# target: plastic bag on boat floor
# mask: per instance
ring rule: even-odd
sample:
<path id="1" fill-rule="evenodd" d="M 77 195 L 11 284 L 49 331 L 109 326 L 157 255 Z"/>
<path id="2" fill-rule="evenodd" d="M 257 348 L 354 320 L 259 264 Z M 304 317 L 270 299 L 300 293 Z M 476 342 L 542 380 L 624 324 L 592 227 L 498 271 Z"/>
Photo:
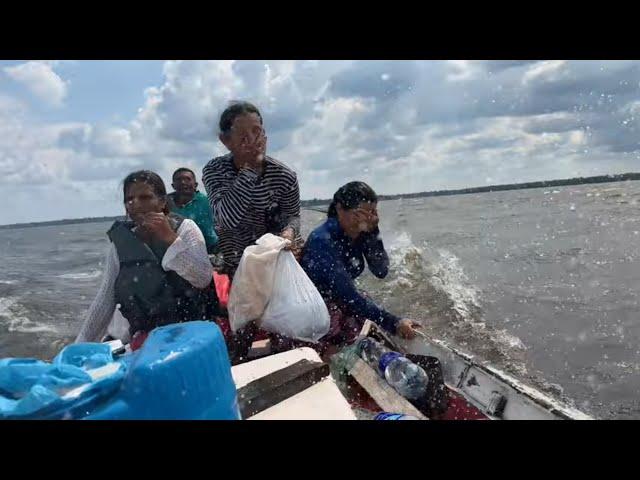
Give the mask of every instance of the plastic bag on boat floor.
<path id="1" fill-rule="evenodd" d="M 281 251 L 278 255 L 270 300 L 262 316 L 260 325 L 262 329 L 288 337 L 311 342 L 315 342 L 328 333 L 330 325 L 330 317 L 325 302 L 315 286 L 304 271 L 290 251 Z"/>
<path id="2" fill-rule="evenodd" d="M 234 332 L 242 328 L 252 321 L 257 320 L 262 316 L 271 296 L 277 260 L 280 252 L 290 243 L 287 239 L 271 234 L 265 234 L 256 241 L 256 245 L 251 245 L 245 249 L 233 279 L 229 295 L 228 310 L 230 327 Z"/>

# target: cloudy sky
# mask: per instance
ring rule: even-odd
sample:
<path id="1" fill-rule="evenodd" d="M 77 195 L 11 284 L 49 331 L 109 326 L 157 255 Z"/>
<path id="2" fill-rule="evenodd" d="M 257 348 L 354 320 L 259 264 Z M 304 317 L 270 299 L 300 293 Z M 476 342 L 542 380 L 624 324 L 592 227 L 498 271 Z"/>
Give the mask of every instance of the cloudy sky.
<path id="1" fill-rule="evenodd" d="M 328 198 L 344 182 L 358 178 L 367 181 L 380 193 L 389 194 L 634 171 L 640 171 L 640 61 L 498 61 L 0 61 L 0 190 L 5 205 L 0 210 L 0 224 L 118 214 L 122 212 L 120 181 L 133 169 L 148 168 L 159 172 L 169 184 L 171 171 L 180 166 L 189 166 L 199 174 L 207 160 L 225 151 L 217 139 L 217 118 L 230 99 L 245 99 L 256 103 L 262 110 L 269 139 L 269 153 L 292 167 L 298 173 L 302 198 Z"/>

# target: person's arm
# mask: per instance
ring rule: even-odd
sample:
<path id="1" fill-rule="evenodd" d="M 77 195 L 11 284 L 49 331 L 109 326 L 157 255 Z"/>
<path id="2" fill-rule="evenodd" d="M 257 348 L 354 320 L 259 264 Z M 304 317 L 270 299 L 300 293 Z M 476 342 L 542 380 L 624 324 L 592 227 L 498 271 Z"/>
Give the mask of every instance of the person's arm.
<path id="1" fill-rule="evenodd" d="M 281 206 L 285 227 L 283 231 L 290 229 L 293 230 L 294 238 L 296 239 L 300 239 L 300 199 L 299 186 L 297 176 L 293 172 L 292 180 L 285 192 L 283 192 Z"/>
<path id="2" fill-rule="evenodd" d="M 228 230 L 236 228 L 245 217 L 252 204 L 253 194 L 259 177 L 255 171 L 247 168 L 241 169 L 234 181 L 225 180 L 222 168 L 214 163 L 206 165 L 203 171 L 203 180 L 210 205 L 216 220 L 223 229 Z"/>
<path id="3" fill-rule="evenodd" d="M 88 310 L 82 327 L 75 340 L 76 343 L 83 342 L 99 342 L 105 335 L 114 313 L 116 307 L 115 296 L 115 284 L 119 271 L 119 262 L 115 247 L 111 242 L 105 261 L 105 267 L 103 274 L 102 282 L 95 298 Z"/>
<path id="4" fill-rule="evenodd" d="M 389 258 L 380 237 L 379 229 L 377 227 L 371 232 L 362 233 L 358 239 L 364 256 L 367 262 L 370 271 L 378 278 L 383 278 L 387 276 L 389 267 Z"/>
<path id="5" fill-rule="evenodd" d="M 194 286 L 201 289 L 205 288 L 211 284 L 213 277 L 213 268 L 209 259 L 203 234 L 193 220 L 185 219 L 178 230 L 178 236 L 175 240 L 168 248 L 162 260 L 162 266 L 165 271 L 171 270 L 175 272 Z"/>
<path id="6" fill-rule="evenodd" d="M 306 247 L 302 263 L 303 267 L 310 278 L 321 292 L 330 294 L 331 298 L 339 301 L 348 314 L 355 315 L 372 320 L 386 330 L 395 334 L 399 318 L 379 307 L 369 299 L 362 296 L 355 287 L 353 280 L 338 257 L 335 249 L 330 242 L 315 237 Z"/>

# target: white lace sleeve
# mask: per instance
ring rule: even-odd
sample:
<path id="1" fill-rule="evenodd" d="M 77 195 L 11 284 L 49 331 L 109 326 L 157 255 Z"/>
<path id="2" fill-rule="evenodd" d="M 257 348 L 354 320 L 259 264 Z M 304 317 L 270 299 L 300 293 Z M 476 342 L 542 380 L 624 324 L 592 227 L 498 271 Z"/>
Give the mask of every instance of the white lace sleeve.
<path id="1" fill-rule="evenodd" d="M 162 260 L 162 266 L 165 271 L 172 270 L 197 288 L 205 288 L 211 283 L 213 276 L 213 268 L 207 253 L 204 237 L 197 225 L 191 220 L 185 218 L 177 232 L 178 238 L 168 248 Z"/>
<path id="2" fill-rule="evenodd" d="M 119 261 L 115 247 L 111 242 L 106 257 L 102 281 L 97 294 L 86 315 L 84 323 L 75 341 L 78 342 L 99 342 L 106 333 L 114 313 L 116 307 L 115 296 L 115 282 L 119 272 Z"/>

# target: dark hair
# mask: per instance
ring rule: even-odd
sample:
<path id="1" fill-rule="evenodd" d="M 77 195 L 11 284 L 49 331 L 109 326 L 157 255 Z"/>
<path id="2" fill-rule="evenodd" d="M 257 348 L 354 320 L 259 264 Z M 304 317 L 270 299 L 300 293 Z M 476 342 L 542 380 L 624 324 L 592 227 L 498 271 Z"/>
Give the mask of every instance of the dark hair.
<path id="1" fill-rule="evenodd" d="M 339 188 L 337 192 L 334 194 L 333 199 L 329 207 L 327 214 L 328 218 L 337 217 L 337 204 L 339 203 L 343 209 L 350 210 L 356 208 L 362 203 L 369 202 L 374 203 L 378 201 L 378 198 L 375 192 L 370 186 L 363 182 L 357 181 L 350 182 Z"/>
<path id="2" fill-rule="evenodd" d="M 229 134 L 235 118 L 241 115 L 252 113 L 256 114 L 260 119 L 261 124 L 263 121 L 261 114 L 256 106 L 246 101 L 232 101 L 228 107 L 222 112 L 219 122 L 220 133 L 224 135 Z"/>
<path id="3" fill-rule="evenodd" d="M 174 177 L 181 172 L 190 172 L 195 180 L 196 180 L 196 174 L 191 169 L 184 167 L 180 167 L 182 168 L 178 168 L 172 175 L 172 180 L 176 178 Z"/>
<path id="4" fill-rule="evenodd" d="M 166 199 L 167 196 L 165 184 L 159 175 L 154 172 L 147 170 L 141 170 L 130 173 L 123 181 L 123 194 L 125 204 L 126 202 L 126 194 L 128 187 L 135 183 L 141 182 L 151 186 L 155 194 L 162 199 Z M 164 213 L 168 213 L 168 210 Z"/>

